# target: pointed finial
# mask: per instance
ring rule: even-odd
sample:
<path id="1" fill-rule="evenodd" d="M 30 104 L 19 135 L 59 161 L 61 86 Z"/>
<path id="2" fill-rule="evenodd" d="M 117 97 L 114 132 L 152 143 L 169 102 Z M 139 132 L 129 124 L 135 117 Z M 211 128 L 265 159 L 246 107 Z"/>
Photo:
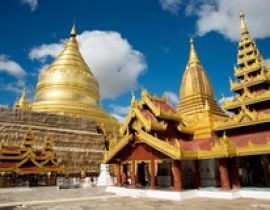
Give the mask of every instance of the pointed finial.
<path id="1" fill-rule="evenodd" d="M 248 29 L 246 25 L 245 19 L 245 15 L 243 11 L 244 10 L 240 10 L 240 16 L 239 14 L 240 18 L 240 24 L 241 34 L 243 35 L 244 34 L 248 34 L 248 32 L 249 34 Z"/>
<path id="2" fill-rule="evenodd" d="M 76 28 L 75 21 L 74 21 L 70 34 L 71 37 L 76 37 Z"/>
<path id="3" fill-rule="evenodd" d="M 200 62 L 195 49 L 194 42 L 193 38 L 191 36 L 190 41 L 190 53 L 189 64 L 194 62 L 198 62 L 198 63 Z"/>

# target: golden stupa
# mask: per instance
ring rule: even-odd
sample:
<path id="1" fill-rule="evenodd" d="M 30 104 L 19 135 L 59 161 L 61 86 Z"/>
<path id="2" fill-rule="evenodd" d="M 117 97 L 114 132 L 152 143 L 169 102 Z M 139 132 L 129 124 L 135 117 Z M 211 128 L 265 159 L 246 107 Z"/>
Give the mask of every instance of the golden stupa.
<path id="1" fill-rule="evenodd" d="M 98 83 L 95 77 L 81 55 L 76 38 L 76 30 L 75 25 L 73 25 L 69 40 L 65 43 L 65 47 L 63 51 L 47 69 L 40 74 L 35 93 L 34 99 L 31 108 L 33 111 L 42 112 L 46 112 L 66 115 L 92 119 L 98 124 L 105 126 L 105 130 L 110 133 L 117 129 L 118 124 L 117 120 L 104 111 L 99 105 L 100 96 Z"/>
<path id="2" fill-rule="evenodd" d="M 207 75 L 202 66 L 195 49 L 193 40 L 191 37 L 190 42 L 190 55 L 188 63 L 185 71 L 183 75 L 181 87 L 179 93 L 180 102 L 178 106 L 178 110 L 186 117 L 191 119 L 193 117 L 197 114 L 204 111 L 206 107 L 213 113 L 215 117 L 225 117 L 225 114 L 217 104 L 214 98 L 213 90 Z"/>
<path id="3" fill-rule="evenodd" d="M 25 109 L 28 109 L 29 107 L 29 102 L 27 101 L 26 94 L 26 90 L 24 87 L 20 98 L 16 101 L 15 101 L 14 106 L 15 110 L 17 108 Z"/>

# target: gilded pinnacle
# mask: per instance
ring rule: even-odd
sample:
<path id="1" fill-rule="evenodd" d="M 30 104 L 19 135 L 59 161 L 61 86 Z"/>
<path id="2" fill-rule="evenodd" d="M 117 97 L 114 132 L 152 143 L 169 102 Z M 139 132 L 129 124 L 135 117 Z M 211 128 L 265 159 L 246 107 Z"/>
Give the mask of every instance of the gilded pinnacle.
<path id="1" fill-rule="evenodd" d="M 190 64 L 194 62 L 200 63 L 200 62 L 195 49 L 194 42 L 193 38 L 190 38 L 190 56 L 189 61 L 188 63 Z"/>
<path id="2" fill-rule="evenodd" d="M 27 89 L 23 88 L 21 96 L 18 101 L 15 102 L 14 107 L 17 108 L 21 108 L 25 109 L 28 108 L 28 104 L 26 96 L 26 90 Z"/>
<path id="3" fill-rule="evenodd" d="M 248 29 L 246 25 L 245 19 L 245 15 L 243 11 L 241 9 L 240 13 L 239 17 L 240 15 L 240 22 L 241 34 L 243 35 L 244 34 L 248 34 L 248 32 L 249 34 Z"/>
<path id="4" fill-rule="evenodd" d="M 70 35 L 72 37 L 76 37 L 76 28 L 75 23 L 74 23 L 71 30 Z"/>

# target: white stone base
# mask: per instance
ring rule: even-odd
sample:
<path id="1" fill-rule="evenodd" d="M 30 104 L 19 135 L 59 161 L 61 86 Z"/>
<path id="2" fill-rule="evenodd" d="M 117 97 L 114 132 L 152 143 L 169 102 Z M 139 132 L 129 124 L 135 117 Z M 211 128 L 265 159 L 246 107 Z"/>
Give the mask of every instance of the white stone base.
<path id="1" fill-rule="evenodd" d="M 101 164 L 101 172 L 97 180 L 97 186 L 106 186 L 113 185 L 113 180 L 108 171 L 109 170 L 108 167 L 110 167 L 106 164 Z"/>
<path id="2" fill-rule="evenodd" d="M 228 191 L 224 192 L 225 191 L 213 191 L 205 189 L 199 190 L 193 189 L 195 190 L 188 190 L 181 192 L 166 191 L 162 190 L 135 189 L 131 189 L 120 187 L 110 186 L 106 188 L 106 192 L 109 192 L 117 194 L 117 195 L 135 197 L 143 197 L 163 199 L 180 201 L 183 200 L 195 198 L 202 198 L 225 199 L 249 198 L 250 198 L 270 200 L 270 189 L 263 191 L 252 190 L 248 189 L 244 189 Z"/>

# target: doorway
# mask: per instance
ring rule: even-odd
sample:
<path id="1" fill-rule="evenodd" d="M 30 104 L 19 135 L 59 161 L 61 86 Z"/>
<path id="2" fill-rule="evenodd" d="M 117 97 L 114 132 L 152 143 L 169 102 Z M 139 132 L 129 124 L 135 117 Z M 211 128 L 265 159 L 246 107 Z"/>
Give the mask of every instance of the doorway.
<path id="1" fill-rule="evenodd" d="M 138 170 L 137 174 L 138 184 L 143 187 L 147 186 L 149 182 L 148 168 L 148 164 L 144 162 L 140 163 L 137 165 L 138 169 L 136 170 Z"/>

